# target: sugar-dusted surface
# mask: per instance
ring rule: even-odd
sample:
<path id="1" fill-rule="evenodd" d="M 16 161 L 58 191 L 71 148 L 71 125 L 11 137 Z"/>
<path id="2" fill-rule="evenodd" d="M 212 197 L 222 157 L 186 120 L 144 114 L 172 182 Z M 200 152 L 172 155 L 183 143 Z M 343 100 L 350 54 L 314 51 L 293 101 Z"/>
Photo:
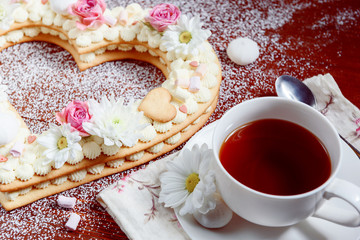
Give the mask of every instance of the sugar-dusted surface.
<path id="1" fill-rule="evenodd" d="M 233 1 L 229 0 L 219 1 L 214 0 L 204 1 L 188 0 L 190 1 L 168 1 L 181 7 L 182 12 L 188 15 L 199 14 L 213 34 L 209 39 L 221 61 L 223 73 L 223 79 L 218 107 L 209 122 L 216 120 L 229 108 L 247 99 L 261 96 L 274 95 L 274 82 L 277 76 L 284 74 L 291 74 L 301 79 L 329 72 L 333 75 L 346 97 L 360 107 L 359 59 L 360 45 L 360 1 L 337 1 L 333 0 L 313 1 L 288 0 L 274 1 Z M 10 101 L 25 119 L 31 130 L 38 133 L 48 128 L 48 122 L 54 122 L 53 113 L 60 110 L 70 101 L 76 98 L 84 100 L 92 97 L 98 99 L 104 94 L 112 94 L 128 98 L 142 98 L 151 89 L 161 84 L 165 79 L 159 70 L 149 64 L 133 61 L 123 61 L 111 62 L 80 72 L 70 54 L 58 47 L 47 43 L 26 43 L 6 49 L 0 53 L 0 74 L 5 77 L 5 82 L 9 87 Z M 0 239 L 27 239 L 29 235 L 34 239 L 52 239 L 56 238 L 79 239 L 126 239 L 126 237 L 111 218 L 96 201 L 95 197 L 101 190 L 121 177 L 121 173 L 63 192 L 64 195 L 78 198 L 78 202 L 74 210 L 65 210 L 56 206 L 57 195 L 43 199 L 9 213 L 0 208 Z M 229 60 L 226 54 L 226 48 L 229 42 L 239 36 L 248 37 L 256 41 L 260 47 L 260 57 L 254 64 L 243 67 L 237 66 Z M 71 211 L 78 213 L 82 219 L 76 232 L 67 232 L 64 227 Z M 108 1 L 108 7 L 125 6 L 133 1 Z M 150 7 L 162 1 L 138 1 L 142 6 Z"/>

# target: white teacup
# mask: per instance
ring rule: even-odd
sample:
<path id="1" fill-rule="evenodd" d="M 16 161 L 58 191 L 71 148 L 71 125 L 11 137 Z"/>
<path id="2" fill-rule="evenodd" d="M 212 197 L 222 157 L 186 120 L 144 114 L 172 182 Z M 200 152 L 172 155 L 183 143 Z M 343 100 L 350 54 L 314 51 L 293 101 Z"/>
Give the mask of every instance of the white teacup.
<path id="1" fill-rule="evenodd" d="M 338 172 L 342 161 L 342 153 L 340 139 L 338 134 L 328 119 L 314 109 L 302 103 L 277 97 L 262 97 L 243 102 L 226 112 L 216 125 L 213 136 L 213 150 L 216 159 L 214 165 L 216 176 L 216 181 L 220 192 L 224 200 L 231 209 L 237 214 L 247 220 L 254 223 L 266 226 L 287 226 L 295 224 L 305 219 L 310 216 L 314 216 L 343 225 L 352 227 L 360 226 L 360 188 L 349 182 L 336 178 Z M 269 118 L 286 120 L 297 124 L 307 129 L 320 139 L 328 151 L 331 162 L 331 174 L 327 181 L 320 186 L 308 192 L 296 195 L 282 196 L 267 194 L 254 190 L 239 182 L 228 173 L 222 165 L 219 158 L 219 152 L 222 145 L 227 136 L 239 127 L 245 124 L 256 120 Z M 331 208 L 326 200 L 333 197 L 337 197 L 347 202 L 354 207 L 354 212 L 346 211 Z"/>

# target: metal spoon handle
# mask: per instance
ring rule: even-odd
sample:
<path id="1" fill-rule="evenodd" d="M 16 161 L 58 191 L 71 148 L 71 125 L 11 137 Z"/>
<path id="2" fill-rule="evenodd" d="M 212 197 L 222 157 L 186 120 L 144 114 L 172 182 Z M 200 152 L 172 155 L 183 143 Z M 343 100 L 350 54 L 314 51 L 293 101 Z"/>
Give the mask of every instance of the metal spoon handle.
<path id="1" fill-rule="evenodd" d="M 347 144 L 350 146 L 350 147 L 355 153 L 358 157 L 360 160 L 360 151 L 355 148 L 351 143 L 347 141 L 344 137 L 339 134 L 340 138 Z"/>

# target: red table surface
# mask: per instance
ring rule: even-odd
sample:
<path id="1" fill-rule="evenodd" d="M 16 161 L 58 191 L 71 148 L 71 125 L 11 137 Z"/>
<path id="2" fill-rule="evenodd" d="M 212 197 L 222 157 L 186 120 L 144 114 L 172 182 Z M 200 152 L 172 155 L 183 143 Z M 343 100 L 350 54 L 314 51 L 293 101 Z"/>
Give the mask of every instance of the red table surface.
<path id="1" fill-rule="evenodd" d="M 343 93 L 351 102 L 360 108 L 360 1 L 311 0 L 303 1 L 269 1 L 255 0 L 250 2 L 225 0 L 221 1 L 210 0 L 206 1 L 169 1 L 168 2 L 179 5 L 184 15 L 200 15 L 205 27 L 212 31 L 212 35 L 209 39 L 221 62 L 223 75 L 218 106 L 207 124 L 220 118 L 227 109 L 245 100 L 257 97 L 276 95 L 274 85 L 277 76 L 285 74 L 292 75 L 302 80 L 320 74 L 330 73 L 335 79 Z M 123 174 L 116 174 L 62 193 L 65 195 L 77 197 L 78 203 L 74 210 L 64 210 L 56 206 L 56 195 L 39 201 L 11 212 L 0 209 L 0 239 L 128 239 L 113 220 L 95 199 L 97 194 L 107 186 L 120 178 Z M 27 49 L 33 51 L 37 49 L 53 54 L 61 54 L 65 59 L 58 59 L 73 67 L 73 75 L 63 74 L 68 78 L 82 74 L 77 68 L 71 56 L 55 45 L 44 43 L 27 43 L 8 48 L 0 53 L 0 74 L 11 79 L 22 77 L 26 82 L 26 74 L 12 68 L 12 64 L 22 64 L 29 67 L 29 59 L 36 58 L 36 53 L 26 54 Z M 228 42 L 238 37 L 248 37 L 258 42 L 260 49 L 260 56 L 256 62 L 247 66 L 239 66 L 231 62 L 226 53 Z M 147 74 L 141 75 L 141 79 L 152 82 L 155 76 L 160 78 L 155 84 L 160 84 L 164 79 L 159 70 L 148 64 L 132 61 L 120 61 L 113 63 L 106 63 L 96 69 L 99 73 L 110 64 L 120 68 L 124 65 L 138 65 Z M 82 220 L 76 232 L 65 231 L 64 224 L 72 211 L 81 215 Z M 11 95 L 10 101 L 29 124 L 31 130 L 38 131 L 31 123 L 31 119 L 26 117 L 26 106 L 16 102 L 17 98 Z M 114 1 L 107 1 L 108 7 L 125 6 L 132 1 Z M 43 122 L 39 130 L 46 128 L 50 118 L 39 116 L 34 122 Z M 51 59 L 43 59 L 55 76 L 57 69 Z M 143 7 L 150 7 L 162 2 L 158 1 L 138 1 Z M 25 51 L 26 60 L 21 56 L 12 56 L 12 51 L 17 52 Z M 64 105 L 56 107 L 58 112 Z M 16 86 L 10 90 L 16 93 Z M 71 101 L 64 96 L 64 102 Z M 48 109 L 50 114 L 55 109 Z M 125 71 L 130 71 L 128 66 Z M 39 74 L 39 80 L 43 77 Z M 38 91 L 47 92 L 43 89 Z"/>

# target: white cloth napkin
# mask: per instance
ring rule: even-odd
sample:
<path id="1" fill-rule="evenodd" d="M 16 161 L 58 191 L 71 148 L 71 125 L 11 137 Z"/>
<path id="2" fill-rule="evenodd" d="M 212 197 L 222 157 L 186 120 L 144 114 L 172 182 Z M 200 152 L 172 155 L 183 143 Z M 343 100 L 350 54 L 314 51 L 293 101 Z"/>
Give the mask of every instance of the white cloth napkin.
<path id="1" fill-rule="evenodd" d="M 167 161 L 171 160 L 174 156 L 174 154 L 152 163 L 151 163 L 144 169 L 138 171 L 108 187 L 99 194 L 97 198 L 101 204 L 115 220 L 125 234 L 131 239 L 137 240 L 148 239 L 154 239 L 158 240 L 165 239 L 189 239 L 177 220 L 173 210 L 165 208 L 157 202 L 160 190 L 160 183 L 158 177 L 165 169 Z M 360 117 L 360 112 L 358 108 L 351 103 L 343 96 L 334 79 L 330 74 L 317 76 L 303 81 L 309 86 L 316 96 L 317 102 L 317 107 L 336 127 L 339 133 L 360 150 L 360 140 L 356 133 L 357 126 L 356 119 Z"/>
<path id="2" fill-rule="evenodd" d="M 98 195 L 97 199 L 100 203 L 114 219 L 123 231 L 130 239 L 139 240 L 147 239 L 148 240 L 159 240 L 163 239 L 180 240 L 184 240 L 189 239 L 178 222 L 173 210 L 165 207 L 158 202 L 158 198 L 160 190 L 160 186 L 159 175 L 166 170 L 166 163 L 177 155 L 175 153 L 155 162 L 149 164 L 147 167 L 127 176 L 119 181 L 109 186 Z"/>
<path id="3" fill-rule="evenodd" d="M 356 149 L 360 150 L 360 138 L 356 131 L 360 126 L 360 120 L 359 120 L 357 124 L 357 119 L 360 119 L 360 114 L 359 108 L 354 105 L 343 96 L 340 90 L 333 77 L 329 74 L 319 75 L 305 80 L 304 82 L 311 90 L 314 94 L 316 98 L 317 104 L 316 108 L 324 115 L 330 120 L 337 130 L 339 134 L 355 147 Z"/>

